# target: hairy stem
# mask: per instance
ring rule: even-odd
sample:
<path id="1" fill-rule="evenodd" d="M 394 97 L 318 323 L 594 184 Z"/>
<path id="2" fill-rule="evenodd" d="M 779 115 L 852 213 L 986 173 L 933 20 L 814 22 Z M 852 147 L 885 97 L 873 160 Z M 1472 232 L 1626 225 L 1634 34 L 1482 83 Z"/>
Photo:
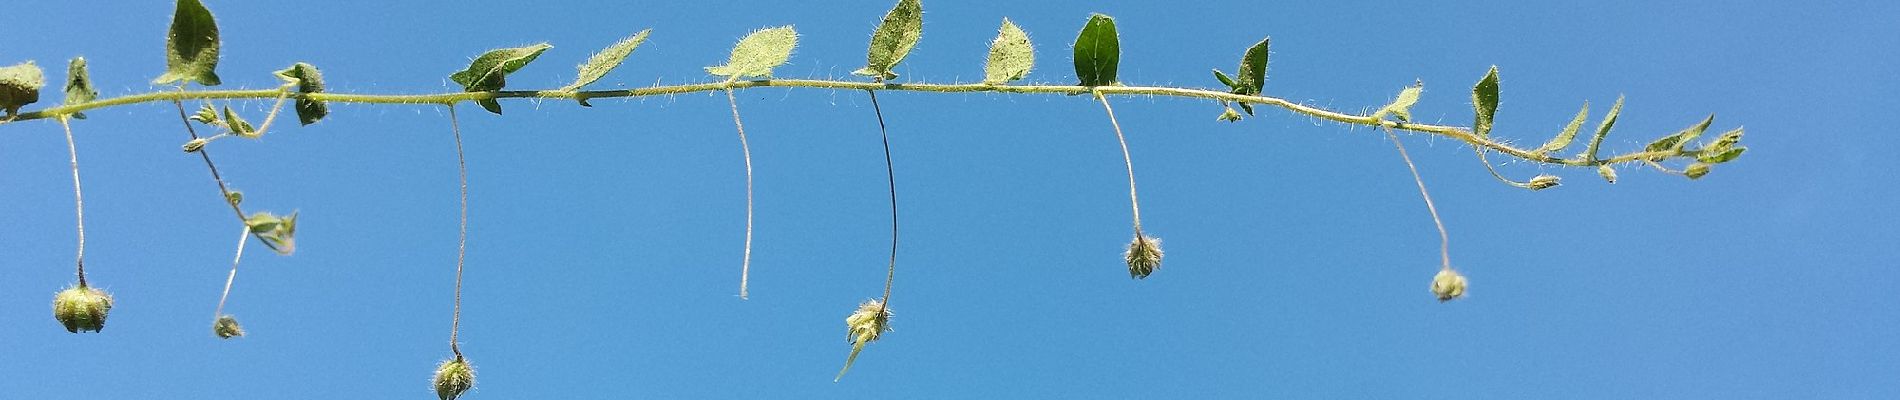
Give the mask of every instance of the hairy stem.
<path id="1" fill-rule="evenodd" d="M 898 244 L 898 221 L 897 198 L 894 180 L 894 172 L 887 130 L 876 95 L 876 91 L 868 91 L 880 130 L 887 172 L 887 181 L 889 188 L 891 211 L 891 249 L 886 283 L 883 296 L 880 305 L 881 309 L 888 309 L 889 301 L 894 281 L 895 266 Z"/>
<path id="2" fill-rule="evenodd" d="M 1512 146 L 1506 143 L 1475 135 L 1467 128 L 1461 127 L 1400 122 L 1312 107 L 1276 97 L 1241 95 L 1215 90 L 1152 86 L 1116 86 L 1090 87 L 1066 85 L 1024 85 L 891 83 L 798 79 L 734 80 L 706 83 L 656 86 L 623 90 L 575 91 L 543 90 L 381 95 L 326 92 L 316 93 L 291 93 L 290 97 L 329 102 L 387 104 L 448 104 L 461 101 L 520 98 L 543 99 L 583 99 L 641 97 L 763 87 L 791 87 L 856 90 L 955 93 L 993 92 L 1023 94 L 1058 94 L 1137 95 L 1203 99 L 1275 106 L 1293 113 L 1340 123 L 1440 135 L 1522 159 L 1541 163 L 1572 166 L 1592 166 L 1638 161 L 1662 157 L 1695 156 L 1694 152 L 1679 155 L 1673 151 L 1638 151 L 1606 158 L 1567 159 Z M 108 107 L 157 101 L 196 99 L 263 99 L 276 97 L 285 92 L 275 89 L 234 90 L 159 92 L 129 95 L 70 105 L 57 106 L 20 114 L 16 120 L 42 119 Z"/>
<path id="3" fill-rule="evenodd" d="M 73 189 L 75 197 L 76 223 L 77 236 L 76 265 L 78 286 L 83 287 L 87 286 L 84 266 L 85 244 L 84 209 L 79 170 L 77 161 L 75 141 L 67 118 L 61 116 L 58 120 L 63 129 L 68 147 L 73 180 Z"/>
<path id="4" fill-rule="evenodd" d="M 742 146 L 746 173 L 746 227 L 742 260 L 742 274 L 739 292 L 740 299 L 748 299 L 749 265 L 752 243 L 754 218 L 753 216 L 754 204 L 752 164 L 750 155 L 749 144 L 745 133 L 736 101 L 736 97 L 730 89 L 724 91 L 728 98 L 738 136 Z"/>
<path id="5" fill-rule="evenodd" d="M 1508 178 L 1502 175 L 1488 160 L 1486 150 L 1482 148 L 1474 148 L 1480 161 L 1494 178 L 1508 185 L 1520 188 L 1529 189 L 1533 188 L 1529 182 L 1519 182 Z"/>
<path id="6" fill-rule="evenodd" d="M 1383 130 L 1393 142 L 1399 153 L 1413 176 L 1435 225 L 1441 238 L 1441 253 L 1442 269 L 1448 270 L 1452 269 L 1449 259 L 1449 239 L 1447 231 L 1423 182 L 1422 178 L 1398 136 L 1389 129 Z"/>
<path id="7" fill-rule="evenodd" d="M 246 244 L 249 240 L 250 230 L 247 226 L 241 233 L 237 246 L 231 270 L 230 270 L 219 301 L 214 313 L 214 319 L 223 316 L 222 309 L 225 305 L 232 287 Z"/>
<path id="8" fill-rule="evenodd" d="M 454 105 L 450 103 L 448 107 L 453 136 L 455 141 L 460 189 L 460 216 L 458 236 L 458 248 L 454 292 L 454 300 L 450 342 L 452 351 L 458 360 L 462 359 L 462 354 L 459 349 L 458 336 L 462 291 L 463 271 L 465 263 L 467 236 L 468 190 L 466 166 L 461 136 L 459 130 L 459 124 Z"/>
<path id="9" fill-rule="evenodd" d="M 1133 218 L 1133 226 L 1135 235 L 1138 239 L 1145 237 L 1142 233 L 1138 199 L 1135 178 L 1132 168 L 1132 162 L 1126 141 L 1113 110 L 1107 98 L 1098 94 L 1096 98 L 1103 106 L 1109 118 L 1116 134 L 1123 156 L 1129 182 L 1129 188 Z"/>

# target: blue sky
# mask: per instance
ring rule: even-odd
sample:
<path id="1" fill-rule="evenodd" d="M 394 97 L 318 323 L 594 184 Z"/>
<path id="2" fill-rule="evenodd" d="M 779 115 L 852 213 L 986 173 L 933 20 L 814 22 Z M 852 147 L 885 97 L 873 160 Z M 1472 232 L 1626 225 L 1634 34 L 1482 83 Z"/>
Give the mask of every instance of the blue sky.
<path id="1" fill-rule="evenodd" d="M 1698 181 L 1628 166 L 1611 186 L 1589 171 L 1504 162 L 1507 175 L 1562 174 L 1564 186 L 1535 194 L 1492 181 L 1466 146 L 1445 139 L 1405 136 L 1452 234 L 1452 262 L 1472 279 L 1469 297 L 1440 305 L 1425 289 L 1437 265 L 1437 236 L 1404 167 L 1383 135 L 1264 108 L 1258 118 L 1219 124 L 1213 102 L 1167 98 L 1114 97 L 1141 185 L 1144 229 L 1166 241 L 1164 266 L 1146 281 L 1129 280 L 1119 257 L 1130 236 L 1120 152 L 1100 107 L 1085 97 L 894 93 L 883 95 L 904 222 L 890 333 L 869 347 L 843 382 L 830 382 L 847 353 L 842 317 L 883 288 L 888 226 L 882 153 L 867 96 L 849 91 L 758 89 L 739 92 L 756 165 L 757 218 L 750 301 L 735 297 L 744 224 L 743 164 L 723 96 L 700 94 L 592 103 L 508 101 L 505 117 L 461 106 L 472 196 L 462 347 L 480 371 L 471 398 L 1900 398 L 1896 302 L 1896 166 L 1879 122 L 1900 85 L 1893 3 L 1510 3 L 1030 2 L 978 4 L 929 0 L 923 41 L 898 71 L 907 83 L 980 80 L 984 50 L 1003 16 L 1027 29 L 1039 51 L 1029 82 L 1073 84 L 1068 45 L 1091 11 L 1119 18 L 1124 83 L 1214 87 L 1208 68 L 1232 69 L 1244 47 L 1273 36 L 1267 94 L 1348 112 L 1375 109 L 1416 78 L 1428 89 L 1413 114 L 1422 121 L 1462 125 L 1470 120 L 1468 88 L 1493 64 L 1504 76 L 1497 136 L 1541 143 L 1589 100 L 1597 117 L 1621 94 L 1629 99 L 1605 149 L 1626 151 L 1716 113 L 1715 130 L 1746 126 L 1749 154 Z M 456 172 L 446 113 L 441 107 L 338 105 L 323 123 L 210 146 L 227 178 L 253 210 L 301 211 L 298 255 L 247 254 L 228 308 L 252 334 L 222 342 L 207 332 L 238 228 L 197 159 L 177 152 L 185 137 L 169 104 L 100 109 L 74 125 L 86 187 L 89 279 L 119 299 L 103 334 L 69 335 L 47 316 L 51 293 L 71 282 L 73 225 L 64 140 L 50 121 L 0 126 L 0 398 L 431 398 L 427 378 L 446 348 L 456 245 Z M 321 67 L 333 92 L 429 93 L 455 90 L 446 76 L 486 49 L 548 41 L 557 47 L 509 79 L 510 89 L 564 86 L 587 54 L 643 28 L 654 35 L 596 88 L 701 82 L 739 36 L 758 27 L 795 24 L 804 40 L 779 77 L 843 77 L 861 65 L 868 34 L 889 2 L 698 2 L 689 7 L 593 2 L 328 2 L 314 6 L 210 0 L 224 34 L 223 88 L 270 88 L 272 71 L 301 60 Z M 170 3 L 23 2 L 0 16 L 0 65 L 36 59 L 57 82 L 66 58 L 85 55 L 104 97 L 146 92 L 160 71 Z M 235 104 L 259 117 L 268 103 Z"/>

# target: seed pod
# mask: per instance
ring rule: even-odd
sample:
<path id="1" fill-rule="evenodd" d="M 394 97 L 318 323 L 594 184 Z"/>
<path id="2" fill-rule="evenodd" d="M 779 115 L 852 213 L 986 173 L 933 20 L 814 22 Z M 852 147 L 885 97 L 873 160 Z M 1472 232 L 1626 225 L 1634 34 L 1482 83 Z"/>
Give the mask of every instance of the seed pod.
<path id="1" fill-rule="evenodd" d="M 232 315 L 220 315 L 214 323 L 213 330 L 215 335 L 222 339 L 229 339 L 235 337 L 240 337 L 244 335 L 244 331 Z"/>
<path id="2" fill-rule="evenodd" d="M 441 400 L 454 400 L 474 386 L 475 379 L 474 371 L 471 365 L 462 356 L 456 356 L 455 358 L 444 362 L 439 365 L 432 379 L 433 387 Z"/>
<path id="3" fill-rule="evenodd" d="M 54 302 L 54 316 L 70 333 L 89 332 L 98 332 L 102 330 L 113 303 L 112 297 L 104 291 L 81 284 L 70 287 L 57 293 Z"/>
<path id="4" fill-rule="evenodd" d="M 1704 176 L 1710 172 L 1710 164 L 1699 162 L 1691 164 L 1684 169 L 1684 175 L 1691 179 L 1698 179 Z"/>
<path id="5" fill-rule="evenodd" d="M 1528 184 L 1531 190 L 1541 190 L 1559 186 L 1561 178 L 1553 175 L 1543 174 L 1545 175 L 1539 175 L 1531 179 Z"/>
<path id="6" fill-rule="evenodd" d="M 1131 276 L 1136 279 L 1144 279 L 1155 271 L 1160 265 L 1163 254 L 1160 248 L 1159 239 L 1139 234 L 1130 245 L 1125 257 Z"/>
<path id="7" fill-rule="evenodd" d="M 1452 269 L 1446 268 L 1438 272 L 1433 279 L 1431 286 L 1431 292 L 1435 294 L 1439 301 L 1443 302 L 1455 299 L 1460 297 L 1464 294 L 1467 285 L 1466 278 Z"/>

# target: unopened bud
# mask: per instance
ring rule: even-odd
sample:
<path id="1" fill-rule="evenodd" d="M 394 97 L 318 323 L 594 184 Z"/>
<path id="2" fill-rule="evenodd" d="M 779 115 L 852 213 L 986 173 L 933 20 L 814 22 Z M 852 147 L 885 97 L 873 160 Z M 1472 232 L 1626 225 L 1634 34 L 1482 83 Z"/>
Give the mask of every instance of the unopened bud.
<path id="1" fill-rule="evenodd" d="M 1610 165 L 1607 164 L 1603 165 L 1599 165 L 1597 171 L 1601 177 L 1609 183 L 1614 184 L 1617 179 L 1617 175 L 1614 169 Z"/>
<path id="2" fill-rule="evenodd" d="M 1691 179 L 1698 179 L 1708 174 L 1711 168 L 1710 164 L 1698 162 L 1689 165 L 1683 172 L 1685 176 L 1689 177 Z"/>
<path id="3" fill-rule="evenodd" d="M 439 365 L 432 379 L 433 386 L 440 400 L 454 400 L 473 387 L 475 378 L 474 371 L 471 365 L 462 356 L 456 356 L 455 358 L 444 362 Z"/>
<path id="4" fill-rule="evenodd" d="M 1433 279 L 1431 286 L 1431 292 L 1435 294 L 1439 301 L 1443 302 L 1455 299 L 1460 297 L 1464 294 L 1467 285 L 1466 278 L 1452 269 L 1446 268 L 1438 272 Z"/>
<path id="5" fill-rule="evenodd" d="M 1217 121 L 1236 122 L 1242 119 L 1242 116 L 1232 108 L 1226 108 L 1224 112 L 1217 117 Z"/>
<path id="6" fill-rule="evenodd" d="M 1125 255 L 1127 266 L 1132 277 L 1136 279 L 1144 279 L 1155 271 L 1160 265 L 1163 254 L 1160 248 L 1159 239 L 1154 238 L 1143 235 L 1137 235 L 1135 239 L 1130 245 Z"/>
<path id="7" fill-rule="evenodd" d="M 1543 175 L 1539 175 L 1531 179 L 1528 184 L 1530 189 L 1535 191 L 1559 186 L 1561 178 L 1557 176 L 1545 174 Z"/>
<path id="8" fill-rule="evenodd" d="M 65 289 L 56 294 L 54 302 L 54 316 L 70 333 L 89 332 L 98 332 L 102 330 L 113 303 L 111 296 L 101 290 L 80 284 Z"/>
<path id="9" fill-rule="evenodd" d="M 184 145 L 182 147 L 184 152 L 189 153 L 194 153 L 200 151 L 202 148 L 208 141 L 203 138 L 196 138 L 189 141 Z"/>
<path id="10" fill-rule="evenodd" d="M 240 337 L 244 335 L 244 331 L 232 315 L 220 315 L 214 323 L 213 330 L 215 335 L 222 339 L 229 339 L 235 337 Z"/>

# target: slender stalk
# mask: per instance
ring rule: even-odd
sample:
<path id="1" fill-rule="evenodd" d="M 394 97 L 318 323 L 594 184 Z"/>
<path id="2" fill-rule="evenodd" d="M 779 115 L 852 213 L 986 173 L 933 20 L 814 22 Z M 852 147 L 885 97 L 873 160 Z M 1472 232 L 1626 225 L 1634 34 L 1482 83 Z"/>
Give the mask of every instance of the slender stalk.
<path id="1" fill-rule="evenodd" d="M 1410 158 L 1399 137 L 1390 130 L 1390 129 L 1383 130 L 1393 142 L 1414 178 L 1433 220 L 1441 237 L 1441 253 L 1442 269 L 1447 270 L 1452 269 L 1449 260 L 1449 240 L 1447 231 L 1442 221 L 1415 165 Z"/>
<path id="2" fill-rule="evenodd" d="M 208 149 L 199 148 L 196 152 L 201 158 L 214 179 L 220 193 L 220 200 L 231 208 L 239 221 L 248 228 L 248 218 L 238 203 L 230 201 L 231 197 L 231 192 L 208 153 Z M 201 138 L 191 124 L 182 103 L 183 97 L 175 97 L 171 99 L 175 106 L 182 124 L 186 129 L 189 136 L 194 140 Z M 176 94 L 203 93 L 185 91 L 183 86 L 179 86 Z M 279 249 L 268 241 L 262 241 L 264 245 L 274 251 Z M 270 91 L 280 95 L 286 92 L 280 91 Z M 254 236 L 259 234 L 252 232 Z"/>
<path id="3" fill-rule="evenodd" d="M 1662 157 L 1695 157 L 1694 152 L 1679 155 L 1672 151 L 1638 151 L 1607 158 L 1566 159 L 1519 148 L 1485 137 L 1479 137 L 1464 127 L 1399 122 L 1318 108 L 1275 97 L 1241 95 L 1214 90 L 1174 87 L 1146 86 L 1122 86 L 1090 87 L 1066 85 L 1025 85 L 888 83 L 799 79 L 771 79 L 746 81 L 730 80 L 719 82 L 656 86 L 622 90 L 575 91 L 545 90 L 378 95 L 328 92 L 314 93 L 290 93 L 289 97 L 328 102 L 387 104 L 448 104 L 461 101 L 520 98 L 541 99 L 589 99 L 657 96 L 760 87 L 795 87 L 804 88 L 961 93 L 992 92 L 1022 94 L 1064 94 L 1131 95 L 1205 99 L 1279 107 L 1293 113 L 1340 123 L 1440 135 L 1533 162 L 1572 166 L 1594 166 L 1638 161 Z M 259 99 L 274 98 L 286 92 L 276 89 L 229 90 L 158 92 L 129 95 L 76 104 L 56 106 L 20 114 L 15 121 L 49 118 L 102 108 L 157 101 L 179 101 L 187 99 Z"/>
<path id="4" fill-rule="evenodd" d="M 887 129 L 875 91 L 867 91 L 870 95 L 871 100 L 880 130 L 886 166 L 891 206 L 891 245 L 889 265 L 883 297 L 880 303 L 880 315 L 888 306 L 894 280 L 895 266 L 898 244 L 898 221 L 897 198 L 894 180 L 894 172 Z"/>
<path id="5" fill-rule="evenodd" d="M 73 189 L 75 196 L 76 223 L 77 237 L 76 264 L 78 287 L 87 287 L 84 265 L 85 245 L 84 208 L 80 177 L 76 154 L 76 146 L 69 122 L 67 117 L 60 117 L 58 120 L 63 129 L 68 147 L 73 180 Z"/>
<path id="6" fill-rule="evenodd" d="M 1126 141 L 1113 110 L 1107 98 L 1099 94 L 1095 96 L 1103 106 L 1111 122 L 1121 148 L 1129 182 L 1129 188 L 1134 231 L 1137 238 L 1145 237 L 1142 233 L 1138 199 L 1135 178 L 1132 168 L 1132 162 Z"/>
<path id="7" fill-rule="evenodd" d="M 1533 187 L 1527 182 L 1519 182 L 1508 178 L 1502 175 L 1488 160 L 1486 150 L 1482 148 L 1474 148 L 1480 161 L 1494 178 L 1508 185 L 1520 188 L 1529 189 Z"/>
<path id="8" fill-rule="evenodd" d="M 236 249 L 236 253 L 219 301 L 214 313 L 214 319 L 223 316 L 222 309 L 226 303 L 237 273 L 239 264 L 243 254 L 246 244 L 250 238 L 250 230 L 247 226 L 241 233 Z"/>
<path id="9" fill-rule="evenodd" d="M 742 146 L 746 171 L 746 228 L 742 261 L 742 274 L 739 292 L 740 299 L 748 299 L 749 264 L 752 244 L 754 216 L 753 218 L 754 203 L 752 163 L 750 155 L 749 144 L 745 133 L 736 101 L 736 97 L 729 88 L 725 93 L 729 101 L 735 126 Z"/>
<path id="10" fill-rule="evenodd" d="M 456 146 L 460 187 L 460 216 L 458 238 L 458 247 L 454 293 L 454 301 L 450 342 L 452 351 L 458 360 L 462 359 L 462 354 L 459 349 L 458 337 L 462 291 L 462 285 L 466 251 L 468 218 L 468 194 L 467 173 L 462 140 L 459 130 L 459 124 L 454 105 L 447 105 L 451 122 L 452 131 Z"/>

